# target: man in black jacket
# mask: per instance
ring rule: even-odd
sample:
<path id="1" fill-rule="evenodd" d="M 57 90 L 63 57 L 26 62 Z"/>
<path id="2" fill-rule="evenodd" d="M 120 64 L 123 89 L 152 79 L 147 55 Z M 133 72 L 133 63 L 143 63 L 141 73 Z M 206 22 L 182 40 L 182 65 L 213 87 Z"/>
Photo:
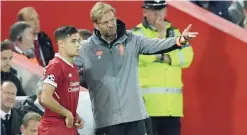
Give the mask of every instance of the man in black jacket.
<path id="1" fill-rule="evenodd" d="M 24 115 L 24 113 L 14 108 L 13 109 L 14 105 L 17 91 L 17 89 L 14 83 L 10 81 L 2 81 L 1 84 L 1 123 L 1 135 L 20 135 L 21 133 L 20 126 L 21 128 L 22 123 L 22 119 Z"/>
<path id="2" fill-rule="evenodd" d="M 28 24 L 32 26 L 35 38 L 34 43 L 34 47 L 32 50 L 35 55 L 35 56 L 39 63 L 39 65 L 44 66 L 48 65 L 49 61 L 54 57 L 54 51 L 51 40 L 50 39 L 47 35 L 47 34 L 42 31 L 40 31 L 40 27 L 39 16 L 35 9 L 32 7 L 24 7 L 18 12 L 17 17 L 18 21 L 24 21 L 28 23 Z"/>
<path id="3" fill-rule="evenodd" d="M 29 112 L 35 112 L 41 115 L 42 117 L 44 113 L 44 108 L 41 102 L 42 87 L 40 84 L 36 90 L 36 95 L 29 96 L 26 100 L 19 104 L 20 105 L 16 108 L 19 110 L 25 113 L 25 114 Z"/>
<path id="4" fill-rule="evenodd" d="M 24 96 L 26 95 L 22 87 L 19 79 L 17 75 L 17 71 L 14 69 L 10 67 L 12 66 L 11 63 L 12 63 L 13 51 L 11 50 L 10 43 L 9 41 L 5 41 L 1 43 L 1 78 L 2 80 L 0 81 L 11 81 L 16 85 L 17 89 L 17 96 Z"/>

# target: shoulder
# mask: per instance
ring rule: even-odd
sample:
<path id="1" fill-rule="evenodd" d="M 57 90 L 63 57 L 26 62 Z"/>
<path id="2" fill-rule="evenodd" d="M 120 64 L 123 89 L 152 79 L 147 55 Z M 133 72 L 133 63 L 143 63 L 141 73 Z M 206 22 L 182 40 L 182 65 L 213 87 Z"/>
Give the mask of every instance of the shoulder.
<path id="1" fill-rule="evenodd" d="M 92 41 L 92 37 L 91 37 L 86 40 L 82 40 L 80 44 L 82 45 L 80 46 L 88 46 Z"/>
<path id="2" fill-rule="evenodd" d="M 18 109 L 14 108 L 12 108 L 11 111 L 12 115 L 18 116 L 22 118 L 25 114 L 24 112 Z"/>
<path id="3" fill-rule="evenodd" d="M 143 29 L 141 28 L 144 28 L 142 23 L 139 24 L 130 30 L 133 32 L 134 32 L 134 33 L 139 31 Z"/>
<path id="4" fill-rule="evenodd" d="M 43 39 L 44 38 L 48 38 L 49 40 L 49 36 L 44 32 L 42 31 L 38 33 L 38 37 Z"/>
<path id="5" fill-rule="evenodd" d="M 132 40 L 138 37 L 138 35 L 134 34 L 131 30 L 127 30 L 126 33 L 126 35 L 128 39 L 132 39 Z"/>
<path id="6" fill-rule="evenodd" d="M 59 71 L 61 68 L 63 64 L 63 63 L 59 58 L 55 57 L 54 57 L 45 68 L 45 71 L 50 70 L 54 70 Z"/>
<path id="7" fill-rule="evenodd" d="M 131 31 L 136 31 L 141 30 L 141 27 L 135 26 L 137 27 L 132 28 Z"/>
<path id="8" fill-rule="evenodd" d="M 17 75 L 17 70 L 15 70 L 15 69 L 11 67 L 10 70 L 10 72 L 15 73 L 13 74 Z"/>

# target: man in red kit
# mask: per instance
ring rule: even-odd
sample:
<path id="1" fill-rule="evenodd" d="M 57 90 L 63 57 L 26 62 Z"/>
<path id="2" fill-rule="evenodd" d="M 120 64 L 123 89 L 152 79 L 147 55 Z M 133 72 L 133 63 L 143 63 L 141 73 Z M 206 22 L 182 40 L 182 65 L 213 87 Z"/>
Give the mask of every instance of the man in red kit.
<path id="1" fill-rule="evenodd" d="M 79 116 L 76 111 L 78 103 L 80 86 L 79 76 L 78 74 L 76 65 L 72 61 L 72 57 L 79 55 L 80 40 L 80 36 L 77 29 L 71 26 L 63 26 L 65 27 L 58 28 L 55 32 L 55 36 L 58 47 L 58 52 L 55 56 L 49 63 L 45 71 L 42 89 L 41 102 L 44 105 L 45 109 L 44 115 L 40 123 L 38 131 L 38 135 L 77 135 L 77 128 L 83 128 L 84 124 L 83 120 Z"/>

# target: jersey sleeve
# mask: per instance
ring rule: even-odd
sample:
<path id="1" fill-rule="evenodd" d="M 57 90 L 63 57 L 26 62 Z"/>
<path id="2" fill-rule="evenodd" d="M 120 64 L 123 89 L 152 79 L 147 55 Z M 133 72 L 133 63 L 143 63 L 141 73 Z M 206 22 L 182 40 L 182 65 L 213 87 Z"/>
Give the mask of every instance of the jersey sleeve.
<path id="1" fill-rule="evenodd" d="M 58 85 L 61 81 L 62 69 L 60 64 L 58 63 L 54 63 L 52 64 L 47 66 L 46 70 L 45 71 L 44 76 L 43 83 L 47 83 L 55 87 L 56 89 Z"/>

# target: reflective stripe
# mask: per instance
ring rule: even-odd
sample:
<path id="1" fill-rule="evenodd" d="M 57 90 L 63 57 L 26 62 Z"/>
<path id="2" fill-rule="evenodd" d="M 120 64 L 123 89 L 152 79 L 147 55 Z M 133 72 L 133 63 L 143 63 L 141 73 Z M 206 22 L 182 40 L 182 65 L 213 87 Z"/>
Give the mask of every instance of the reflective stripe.
<path id="1" fill-rule="evenodd" d="M 146 3 L 147 6 L 161 6 L 166 5 L 166 3 Z"/>
<path id="2" fill-rule="evenodd" d="M 142 88 L 142 94 L 146 94 L 157 93 L 182 93 L 182 89 L 180 88 Z"/>
<path id="3" fill-rule="evenodd" d="M 181 67 L 184 63 L 184 57 L 182 51 L 179 50 L 178 53 L 180 61 L 180 65 Z"/>

